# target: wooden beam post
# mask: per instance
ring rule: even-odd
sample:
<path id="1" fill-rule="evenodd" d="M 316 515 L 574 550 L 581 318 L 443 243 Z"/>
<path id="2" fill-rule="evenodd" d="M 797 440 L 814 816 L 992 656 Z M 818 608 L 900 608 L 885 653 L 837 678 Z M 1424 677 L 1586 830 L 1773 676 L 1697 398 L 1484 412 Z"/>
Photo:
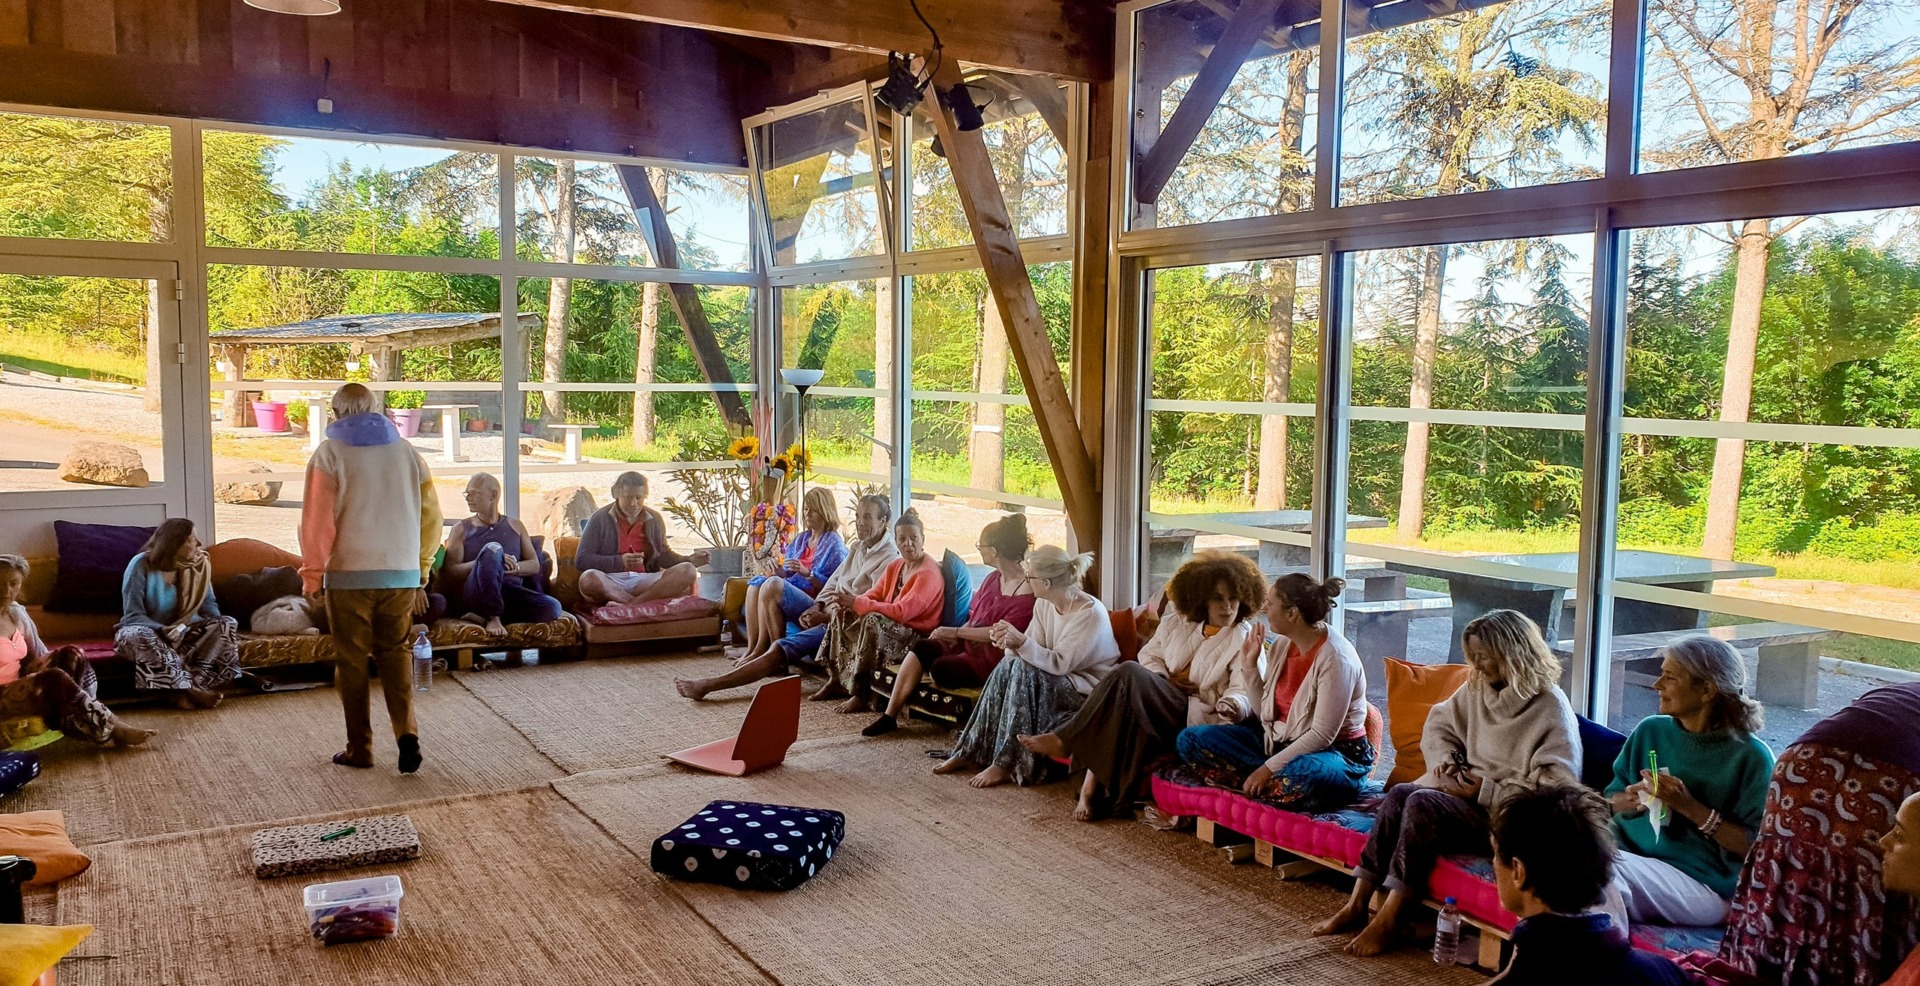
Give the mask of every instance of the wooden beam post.
<path id="1" fill-rule="evenodd" d="M 944 106 L 933 106 L 930 114 L 943 147 L 995 302 L 1007 331 L 1010 346 L 1032 407 L 1034 418 L 1058 481 L 1069 518 L 1082 545 L 1098 547 L 1100 510 L 1092 462 L 1078 425 L 1008 210 L 980 131 L 960 132 Z M 940 58 L 933 88 L 944 93 L 964 83 L 956 58 Z"/>
<path id="2" fill-rule="evenodd" d="M 736 382 L 716 338 L 695 285 L 675 283 L 666 285 L 670 301 L 704 379 L 710 384 L 732 385 Z M 658 197 L 654 193 L 643 166 L 617 165 L 620 180 L 656 262 L 662 268 L 679 268 L 677 246 Z M 745 430 L 751 426 L 751 417 L 739 393 L 731 390 L 718 390 L 712 395 L 721 414 L 732 429 Z"/>
<path id="3" fill-rule="evenodd" d="M 1239 69 L 1271 26 L 1283 0 L 1245 0 L 1208 56 L 1160 136 L 1141 159 L 1134 180 L 1134 193 L 1140 201 L 1154 201 L 1222 98 Z"/>
<path id="4" fill-rule="evenodd" d="M 223 400 L 224 422 L 229 427 L 248 427 L 254 424 L 248 393 L 243 388 L 227 389 Z M 248 347 L 241 345 L 228 345 L 221 347 L 223 357 L 230 364 L 223 377 L 230 382 L 238 382 L 244 379 L 246 358 Z"/>
<path id="5" fill-rule="evenodd" d="M 386 382 L 394 379 L 396 349 L 382 346 L 366 352 L 365 356 L 369 364 L 370 382 Z M 387 405 L 388 393 L 382 389 L 373 392 L 374 407 L 376 411 L 383 411 Z"/>

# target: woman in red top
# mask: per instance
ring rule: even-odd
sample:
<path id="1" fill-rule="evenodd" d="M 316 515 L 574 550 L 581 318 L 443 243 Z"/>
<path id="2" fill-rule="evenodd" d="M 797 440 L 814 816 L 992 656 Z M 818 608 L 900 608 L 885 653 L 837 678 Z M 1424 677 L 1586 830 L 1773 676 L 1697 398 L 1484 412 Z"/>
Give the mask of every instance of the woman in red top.
<path id="1" fill-rule="evenodd" d="M 987 575 L 973 593 L 968 621 L 964 627 L 936 627 L 926 640 L 914 644 L 902 663 L 885 713 L 862 731 L 869 738 L 897 729 L 899 714 L 925 674 L 930 674 L 937 685 L 945 688 L 981 686 L 1006 653 L 991 644 L 991 628 L 1001 620 L 1024 632 L 1031 622 L 1036 596 L 1021 565 L 1032 545 L 1024 514 L 1012 514 L 985 525 L 977 545 L 983 563 L 996 570 Z"/>
<path id="2" fill-rule="evenodd" d="M 911 647 L 939 625 L 946 586 L 938 563 L 925 549 L 925 528 L 915 509 L 907 509 L 895 523 L 895 541 L 902 556 L 890 564 L 870 591 L 860 596 L 836 587 L 823 591 L 820 598 L 833 618 L 818 656 L 830 679 L 814 696 L 814 700 L 850 696 L 835 710 L 845 714 L 870 710 L 872 675 L 882 665 L 903 659 Z"/>

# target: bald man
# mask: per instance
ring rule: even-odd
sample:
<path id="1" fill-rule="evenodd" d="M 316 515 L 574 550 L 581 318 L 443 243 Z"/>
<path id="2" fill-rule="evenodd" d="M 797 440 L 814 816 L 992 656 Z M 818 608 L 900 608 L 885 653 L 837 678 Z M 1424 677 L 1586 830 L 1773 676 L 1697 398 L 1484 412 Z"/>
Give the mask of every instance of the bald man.
<path id="1" fill-rule="evenodd" d="M 471 477 L 463 494 L 471 515 L 454 526 L 449 533 L 440 584 L 448 599 L 448 612 L 462 613 L 462 620 L 484 626 L 489 634 L 505 635 L 505 623 L 544 623 L 559 619 L 563 608 L 558 599 L 538 591 L 537 582 L 542 566 L 535 547 L 522 522 L 500 513 L 501 484 L 495 477 L 481 472 Z"/>

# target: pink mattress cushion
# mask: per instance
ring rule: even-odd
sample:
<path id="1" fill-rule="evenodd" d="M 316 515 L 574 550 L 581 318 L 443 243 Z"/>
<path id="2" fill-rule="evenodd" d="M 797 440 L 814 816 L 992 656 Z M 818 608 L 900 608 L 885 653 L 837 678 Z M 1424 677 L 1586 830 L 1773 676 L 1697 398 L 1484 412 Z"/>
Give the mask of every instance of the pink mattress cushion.
<path id="1" fill-rule="evenodd" d="M 718 603 L 695 595 L 629 604 L 610 604 L 584 612 L 584 618 L 593 624 L 607 626 L 620 626 L 688 620 L 712 616 L 718 611 Z"/>

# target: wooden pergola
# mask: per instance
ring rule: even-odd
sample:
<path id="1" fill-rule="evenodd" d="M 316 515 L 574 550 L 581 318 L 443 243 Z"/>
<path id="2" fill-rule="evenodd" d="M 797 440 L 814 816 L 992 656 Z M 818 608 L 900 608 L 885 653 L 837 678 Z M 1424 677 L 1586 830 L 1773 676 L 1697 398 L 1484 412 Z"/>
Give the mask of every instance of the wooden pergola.
<path id="1" fill-rule="evenodd" d="M 276 326 L 223 330 L 210 333 L 210 340 L 226 362 L 225 378 L 236 385 L 245 379 L 245 358 L 250 347 L 345 343 L 350 357 L 366 358 L 373 383 L 394 380 L 400 354 L 409 349 L 444 347 L 462 342 L 501 337 L 500 312 L 462 312 L 458 313 L 402 313 L 338 315 Z M 227 390 L 224 405 L 225 424 L 242 428 L 252 423 L 252 412 L 245 388 L 237 387 Z M 517 317 L 523 336 L 543 323 L 538 315 L 523 313 Z"/>

